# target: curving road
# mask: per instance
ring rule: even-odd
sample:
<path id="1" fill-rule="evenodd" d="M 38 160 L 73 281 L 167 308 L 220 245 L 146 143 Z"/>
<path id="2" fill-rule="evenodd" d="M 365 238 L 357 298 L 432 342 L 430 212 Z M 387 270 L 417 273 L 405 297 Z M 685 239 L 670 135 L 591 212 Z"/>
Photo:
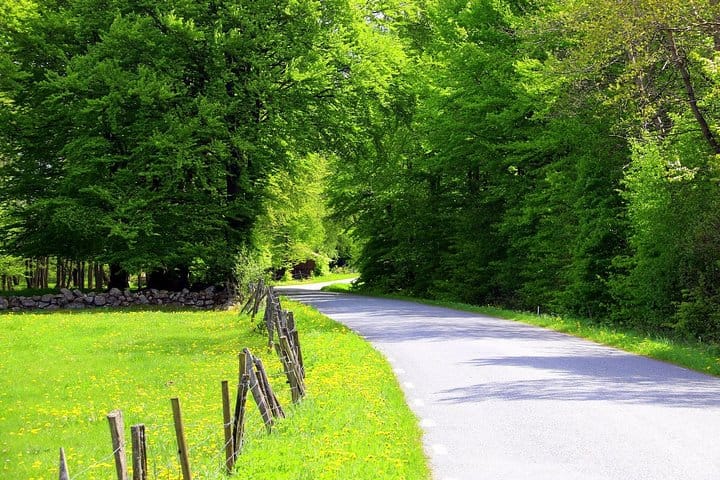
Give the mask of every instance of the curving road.
<path id="1" fill-rule="evenodd" d="M 601 480 L 720 480 L 720 379 L 594 344 L 577 338 L 517 323 L 448 309 L 401 301 L 317 292 L 317 285 L 279 289 L 282 294 L 310 305 L 361 334 L 388 358 L 424 431 L 424 444 L 436 480 Z"/>

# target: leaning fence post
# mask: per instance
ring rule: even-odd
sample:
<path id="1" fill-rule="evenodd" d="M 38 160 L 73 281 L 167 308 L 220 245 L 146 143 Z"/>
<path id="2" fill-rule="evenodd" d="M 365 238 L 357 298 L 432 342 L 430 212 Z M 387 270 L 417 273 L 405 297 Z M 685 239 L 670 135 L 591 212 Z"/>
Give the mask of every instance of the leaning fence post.
<path id="1" fill-rule="evenodd" d="M 253 359 L 254 358 L 248 349 L 244 349 L 246 357 L 245 367 L 246 371 L 249 376 L 249 384 L 250 390 L 259 409 L 262 418 L 269 433 L 271 431 L 273 424 L 273 417 L 263 390 L 253 367 L 254 364 Z"/>
<path id="2" fill-rule="evenodd" d="M 281 336 L 277 349 L 285 370 L 291 389 L 292 399 L 293 403 L 299 402 L 305 394 L 302 374 L 300 373 L 300 369 L 293 349 L 291 346 L 287 336 Z"/>
<path id="3" fill-rule="evenodd" d="M 139 424 L 131 426 L 132 461 L 133 469 L 133 480 L 147 480 L 147 450 L 145 430 L 145 424 Z"/>
<path id="4" fill-rule="evenodd" d="M 67 464 L 65 453 L 63 448 L 60 448 L 59 467 L 59 480 L 70 480 L 70 477 L 68 469 Z"/>
<path id="5" fill-rule="evenodd" d="M 284 418 L 285 414 L 273 390 L 268 378 L 267 373 L 260 358 L 255 357 L 253 362 L 256 369 L 256 375 L 263 391 L 269 407 L 272 413 L 273 417 L 277 418 L 280 417 Z"/>
<path id="6" fill-rule="evenodd" d="M 115 460 L 116 472 L 118 480 L 129 480 L 127 469 L 127 463 L 125 450 L 124 427 L 123 416 L 121 410 L 112 410 L 107 416 L 109 423 Z"/>
<path id="7" fill-rule="evenodd" d="M 179 400 L 178 398 L 172 398 L 171 400 L 173 415 L 178 447 L 178 453 L 180 458 L 183 480 L 192 480 L 192 478 L 188 454 L 188 450 L 186 441 Z"/>
<path id="8" fill-rule="evenodd" d="M 232 431 L 232 421 L 230 411 L 230 405 L 228 381 L 222 381 L 221 385 L 222 389 L 223 422 L 223 428 L 225 444 L 225 465 L 228 473 L 232 473 L 234 455 L 234 451 Z"/>

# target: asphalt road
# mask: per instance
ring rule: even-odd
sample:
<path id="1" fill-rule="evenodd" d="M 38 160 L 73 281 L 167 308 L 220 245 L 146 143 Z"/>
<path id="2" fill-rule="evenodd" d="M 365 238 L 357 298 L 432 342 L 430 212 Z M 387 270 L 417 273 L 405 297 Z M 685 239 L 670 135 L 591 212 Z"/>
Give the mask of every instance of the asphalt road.
<path id="1" fill-rule="evenodd" d="M 314 307 L 362 335 L 387 357 L 424 431 L 424 445 L 436 480 L 595 480 L 720 480 L 720 379 L 598 345 L 577 338 L 513 322 L 453 310 L 393 300 L 316 292 L 311 285 L 282 289 L 281 293 Z"/>

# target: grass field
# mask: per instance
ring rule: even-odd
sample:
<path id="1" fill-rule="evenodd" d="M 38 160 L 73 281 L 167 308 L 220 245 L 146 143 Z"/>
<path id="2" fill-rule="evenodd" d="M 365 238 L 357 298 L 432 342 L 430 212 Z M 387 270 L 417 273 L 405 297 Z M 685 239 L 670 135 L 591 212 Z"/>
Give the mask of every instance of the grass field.
<path id="1" fill-rule="evenodd" d="M 58 448 L 65 447 L 72 479 L 114 479 L 113 459 L 106 414 L 116 408 L 124 412 L 127 435 L 131 424 L 146 423 L 150 479 L 180 479 L 169 398 L 180 397 L 193 472 L 196 479 L 226 479 L 221 470 L 223 438 L 220 381 L 237 379 L 237 352 L 246 346 L 262 357 L 270 374 L 282 372 L 274 353 L 267 351 L 264 337 L 254 329 L 249 319 L 232 312 L 137 312 L 97 311 L 74 313 L 34 314 L 9 314 L 0 316 L 0 343 L 3 347 L 0 369 L 0 479 L 57 479 Z M 291 407 L 289 390 L 281 375 L 270 378 L 289 417 L 279 423 L 272 434 L 266 435 L 255 405 L 249 398 L 246 445 L 238 464 L 238 479 L 425 479 L 429 476 L 420 441 L 420 431 L 385 360 L 357 335 L 302 305 L 285 303 L 296 314 L 306 361 L 308 396 L 301 404 Z"/>
<path id="2" fill-rule="evenodd" d="M 589 319 L 566 317 L 545 314 L 539 315 L 490 307 L 475 306 L 461 303 L 411 298 L 391 295 L 390 298 L 404 299 L 432 305 L 441 306 L 525 323 L 588 339 L 601 344 L 618 348 L 633 353 L 668 362 L 711 375 L 720 376 L 720 346 L 706 343 L 681 339 L 650 335 L 635 331 L 597 323 Z M 372 295 L 374 293 L 355 289 L 351 284 L 333 284 L 322 289 L 338 293 L 359 293 Z"/>

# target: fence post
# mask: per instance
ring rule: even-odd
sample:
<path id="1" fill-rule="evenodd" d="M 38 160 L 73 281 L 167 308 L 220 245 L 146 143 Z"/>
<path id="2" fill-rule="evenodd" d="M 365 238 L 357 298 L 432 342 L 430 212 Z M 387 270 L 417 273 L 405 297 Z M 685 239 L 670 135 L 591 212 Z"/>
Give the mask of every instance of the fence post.
<path id="1" fill-rule="evenodd" d="M 67 464 L 65 453 L 63 448 L 60 448 L 59 467 L 59 480 L 70 480 L 70 477 L 68 469 Z"/>
<path id="2" fill-rule="evenodd" d="M 284 367 L 291 387 L 292 399 L 293 403 L 296 403 L 305 395 L 301 372 L 293 350 L 287 337 L 285 336 L 280 336 L 278 347 L 278 352 Z"/>
<path id="3" fill-rule="evenodd" d="M 249 388 L 249 376 L 247 373 L 246 363 L 251 360 L 246 358 L 246 353 L 239 353 L 239 365 L 240 367 L 238 389 L 236 401 L 235 416 L 233 426 L 233 464 L 238 456 L 243 444 L 246 402 Z"/>
<path id="4" fill-rule="evenodd" d="M 119 410 L 112 410 L 107 416 L 109 423 L 115 460 L 116 472 L 118 480 L 129 480 L 127 469 L 127 464 L 125 448 L 124 429 L 124 425 L 122 412 Z"/>
<path id="5" fill-rule="evenodd" d="M 297 330 L 293 312 L 288 312 L 288 329 L 292 346 L 294 347 L 294 351 L 295 355 L 299 368 L 301 375 L 304 380 L 305 377 L 304 361 L 300 345 L 299 338 L 299 334 Z"/>
<path id="6" fill-rule="evenodd" d="M 261 278 L 258 282 L 256 295 L 256 299 L 253 306 L 252 313 L 252 317 L 253 321 L 259 310 L 260 305 L 265 294 L 266 288 L 264 284 L 264 280 Z"/>
<path id="7" fill-rule="evenodd" d="M 228 381 L 222 381 L 221 385 L 222 389 L 223 421 L 223 428 L 225 444 L 225 465 L 228 474 L 232 472 L 234 456 L 234 449 L 232 431 L 232 420 L 230 414 L 230 405 Z"/>
<path id="8" fill-rule="evenodd" d="M 268 339 L 268 349 L 272 346 L 273 342 L 274 328 L 273 318 L 274 314 L 274 310 L 273 293 L 270 288 L 267 293 L 266 300 L 266 306 L 264 315 L 264 319 L 265 327 L 267 331 Z"/>
<path id="9" fill-rule="evenodd" d="M 181 464 L 183 480 L 192 480 L 187 446 L 181 412 L 180 404 L 178 398 L 172 398 L 171 400 L 173 415 L 178 447 L 178 452 Z"/>
<path id="10" fill-rule="evenodd" d="M 271 429 L 273 424 L 273 418 L 268 403 L 257 376 L 253 367 L 253 356 L 247 348 L 244 351 L 246 355 L 245 367 L 249 378 L 249 386 L 267 429 L 269 433 Z"/>
<path id="11" fill-rule="evenodd" d="M 133 469 L 133 480 L 147 480 L 147 450 L 145 430 L 145 424 L 139 424 L 131 426 L 132 461 Z"/>
<path id="12" fill-rule="evenodd" d="M 273 416 L 276 418 L 280 417 L 284 418 L 285 414 L 273 390 L 268 378 L 267 373 L 261 360 L 257 356 L 254 360 L 254 364 L 256 369 L 256 373 L 261 387 L 264 392 Z"/>

